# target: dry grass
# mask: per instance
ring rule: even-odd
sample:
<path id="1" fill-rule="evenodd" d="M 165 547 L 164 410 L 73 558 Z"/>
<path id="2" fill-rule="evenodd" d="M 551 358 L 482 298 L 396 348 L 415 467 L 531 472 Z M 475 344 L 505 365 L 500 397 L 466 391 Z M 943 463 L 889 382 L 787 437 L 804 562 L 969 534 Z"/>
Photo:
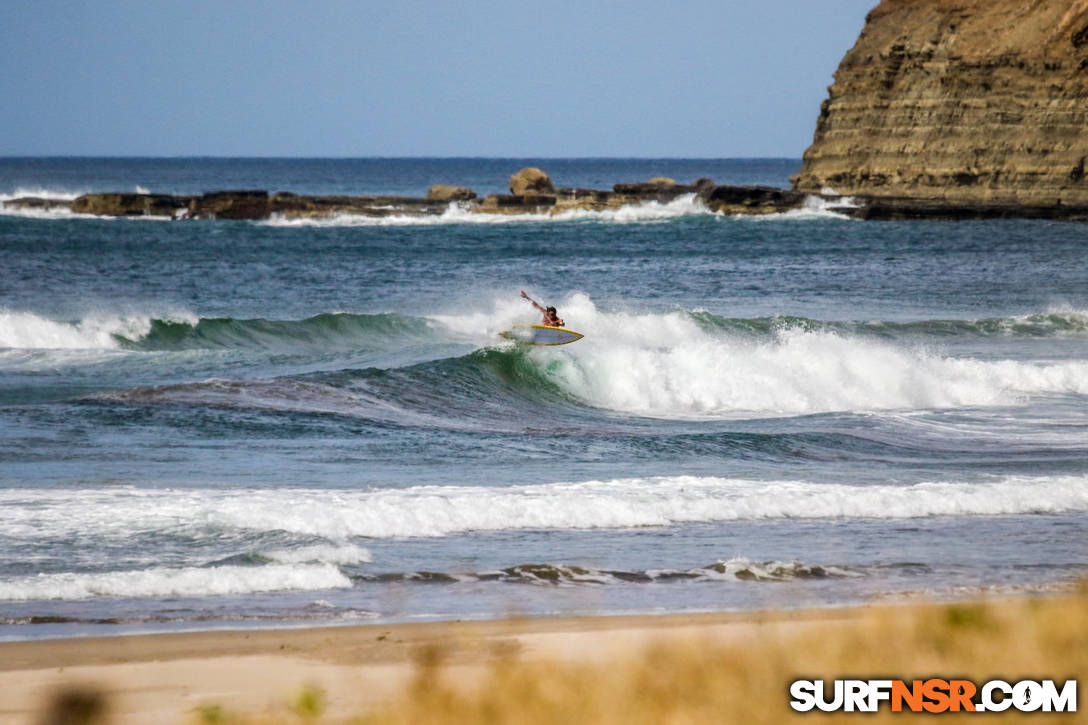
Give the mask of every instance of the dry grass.
<path id="1" fill-rule="evenodd" d="M 359 725 L 494 723 L 567 723 L 680 725 L 710 723 L 779 723 L 799 716 L 789 709 L 788 684 L 795 679 L 965 678 L 980 683 L 990 679 L 1071 679 L 1088 673 L 1088 582 L 1075 594 L 1067 597 L 937 605 L 885 606 L 861 611 L 857 616 L 839 620 L 762 625 L 759 638 L 739 638 L 731 642 L 664 641 L 635 656 L 577 664 L 518 659 L 509 653 L 493 656 L 484 678 L 462 678 L 440 648 L 420 651 L 411 684 L 380 708 L 346 720 L 329 714 L 321 690 L 311 687 L 298 690 L 293 705 L 277 718 L 236 716 L 225 706 L 209 706 L 191 714 L 192 722 L 258 725 L 347 722 Z M 877 714 L 840 713 L 799 715 L 820 722 L 876 722 L 912 720 L 911 714 L 889 712 L 886 708 Z M 1000 723 L 1044 716 L 1011 712 L 986 715 L 985 722 Z M 1087 720 L 1083 712 L 1048 716 L 1069 723 Z M 943 722 L 971 715 L 948 714 L 937 717 Z"/>
<path id="2" fill-rule="evenodd" d="M 867 611 L 858 621 L 813 626 L 743 645 L 660 645 L 645 652 L 644 656 L 603 666 L 558 666 L 537 662 L 498 661 L 483 687 L 469 692 L 442 684 L 441 665 L 431 660 L 420 665 L 413 688 L 390 706 L 354 721 L 368 725 L 411 723 L 572 723 L 680 725 L 720 722 L 777 723 L 798 717 L 830 722 L 862 720 L 866 723 L 911 719 L 911 715 L 884 711 L 872 716 L 854 713 L 801 715 L 789 709 L 788 684 L 795 679 L 963 678 L 981 682 L 997 677 L 1012 682 L 1022 679 L 1067 679 L 1088 673 L 1088 591 L 1072 598 L 1003 601 L 998 603 L 887 607 Z M 1033 717 L 1014 712 L 987 715 L 986 722 L 1007 722 Z M 1084 713 L 1060 716 L 1065 722 L 1085 721 Z M 940 715 L 942 722 L 970 715 Z"/>

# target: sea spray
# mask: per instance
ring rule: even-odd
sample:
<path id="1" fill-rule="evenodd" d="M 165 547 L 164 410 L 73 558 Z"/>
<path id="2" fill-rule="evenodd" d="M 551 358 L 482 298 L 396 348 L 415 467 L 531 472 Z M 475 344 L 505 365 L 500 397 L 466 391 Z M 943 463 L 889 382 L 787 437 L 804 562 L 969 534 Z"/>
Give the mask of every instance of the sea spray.
<path id="1" fill-rule="evenodd" d="M 783 212 L 759 215 L 755 214 L 739 214 L 731 217 L 738 220 L 765 221 L 809 221 L 826 219 L 839 220 L 850 220 L 851 216 L 836 210 L 857 207 L 857 202 L 851 197 L 842 197 L 830 198 L 810 194 L 805 196 L 802 207 Z"/>
<path id="2" fill-rule="evenodd" d="M 149 333 L 151 328 L 151 318 L 144 316 L 90 316 L 75 322 L 56 321 L 33 313 L 0 309 L 0 348 L 37 349 L 117 349 L 120 345 L 119 338 L 139 339 Z"/>
<path id="3" fill-rule="evenodd" d="M 259 224 L 276 227 L 394 227 L 435 226 L 458 224 L 495 225 L 534 223 L 552 223 L 582 221 L 619 224 L 650 223 L 690 216 L 721 216 L 706 207 L 694 194 L 687 194 L 665 203 L 652 200 L 605 210 L 570 209 L 548 213 L 502 214 L 469 210 L 457 202 L 452 202 L 441 215 L 415 215 L 393 214 L 378 217 L 346 213 L 339 213 L 325 217 L 292 218 L 277 214 Z"/>

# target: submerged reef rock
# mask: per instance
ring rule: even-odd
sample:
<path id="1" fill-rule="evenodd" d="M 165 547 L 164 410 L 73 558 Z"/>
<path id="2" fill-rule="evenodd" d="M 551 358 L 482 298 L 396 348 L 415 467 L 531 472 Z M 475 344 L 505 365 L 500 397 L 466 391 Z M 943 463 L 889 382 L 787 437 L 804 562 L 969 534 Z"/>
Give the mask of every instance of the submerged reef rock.
<path id="1" fill-rule="evenodd" d="M 476 192 L 466 187 L 444 184 L 435 184 L 428 189 L 427 200 L 432 201 L 467 201 L 477 198 Z"/>
<path id="2" fill-rule="evenodd" d="M 802 207 L 806 196 L 801 192 L 762 186 L 721 186 L 710 189 L 704 203 L 712 210 L 728 214 L 762 214 L 779 213 Z"/>
<path id="3" fill-rule="evenodd" d="M 395 196 L 300 195 L 282 191 L 271 194 L 263 190 L 219 191 L 196 195 L 181 196 L 141 193 L 88 193 L 71 201 L 24 197 L 0 202 L 4 208 L 33 212 L 73 211 L 79 213 L 111 217 L 158 216 L 180 219 L 260 220 L 276 217 L 286 219 L 325 219 L 342 215 L 374 217 L 439 215 L 448 211 L 450 201 L 458 201 L 464 212 L 490 214 L 554 214 L 570 211 L 611 211 L 626 206 L 657 202 L 664 205 L 688 196 L 707 210 L 730 214 L 763 214 L 787 211 L 804 206 L 805 193 L 767 187 L 716 186 L 712 179 L 702 178 L 687 186 L 671 179 L 657 178 L 642 183 L 619 183 L 611 190 L 554 187 L 548 175 L 539 169 L 524 169 L 511 177 L 511 185 L 523 192 L 516 194 L 492 194 L 481 200 L 468 187 L 440 184 L 430 186 L 426 198 Z"/>
<path id="4" fill-rule="evenodd" d="M 670 201 L 683 194 L 697 194 L 705 200 L 715 187 L 714 182 L 709 179 L 700 179 L 690 185 L 680 185 L 673 179 L 662 177 L 657 177 L 645 182 L 637 183 L 620 183 L 614 185 L 613 190 L 618 194 L 631 196 L 643 201 L 652 200 L 664 202 Z"/>
<path id="5" fill-rule="evenodd" d="M 189 216 L 193 218 L 236 219 L 240 220 L 268 218 L 269 212 L 269 196 L 267 191 L 257 190 L 247 190 L 243 191 L 221 191 L 209 193 L 193 198 L 189 206 Z"/>
<path id="6" fill-rule="evenodd" d="M 103 216 L 160 216 L 174 218 L 187 214 L 192 198 L 157 194 L 115 193 L 93 193 L 80 196 L 71 202 L 70 207 L 73 212 Z"/>
<path id="7" fill-rule="evenodd" d="M 312 218 L 327 218 L 339 215 L 350 215 L 374 217 L 385 217 L 397 215 L 411 216 L 429 214 L 440 214 L 448 208 L 448 201 L 412 197 L 390 196 L 349 196 L 343 195 L 307 196 L 286 192 L 276 192 L 269 200 L 269 213 L 289 219 Z"/>
<path id="8" fill-rule="evenodd" d="M 884 0 L 870 12 L 857 42 L 842 60 L 822 107 L 812 144 L 805 153 L 802 171 L 793 180 L 795 190 L 817 193 L 829 187 L 842 194 L 859 196 L 859 217 L 882 218 L 1029 216 L 1082 219 L 1088 209 L 1088 181 L 1084 174 L 1088 154 L 1088 0 Z"/>
<path id="9" fill-rule="evenodd" d="M 525 167 L 510 177 L 509 187 L 512 195 L 519 196 L 530 194 L 555 194 L 555 188 L 549 176 L 540 169 L 533 167 Z"/>

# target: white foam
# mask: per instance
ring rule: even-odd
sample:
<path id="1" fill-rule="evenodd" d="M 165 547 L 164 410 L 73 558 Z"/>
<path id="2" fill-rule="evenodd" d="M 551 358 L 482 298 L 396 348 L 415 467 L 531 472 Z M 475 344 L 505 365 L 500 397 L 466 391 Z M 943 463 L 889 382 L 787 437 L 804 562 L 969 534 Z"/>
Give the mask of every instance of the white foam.
<path id="1" fill-rule="evenodd" d="M 794 518 L 807 519 L 907 518 L 937 516 L 987 516 L 1011 514 L 1088 512 L 1088 476 L 1013 476 L 975 481 L 936 481 L 905 485 L 848 485 L 797 480 L 757 480 L 717 477 L 667 476 L 495 487 L 479 486 L 420 486 L 401 489 L 361 490 L 276 489 L 216 490 L 108 488 L 80 490 L 8 489 L 0 491 L 0 506 L 5 513 L 5 535 L 29 541 L 77 536 L 93 540 L 125 542 L 134 532 L 203 537 L 220 534 L 269 532 L 322 537 L 340 546 L 354 537 L 439 537 L 473 531 L 600 529 L 675 525 L 681 523 Z M 307 563 L 326 554 L 305 554 Z"/>
<path id="2" fill-rule="evenodd" d="M 64 322 L 52 320 L 29 312 L 22 312 L 0 309 L 0 347 L 26 349 L 116 349 L 118 345 L 115 335 L 122 335 L 130 340 L 145 336 L 150 330 L 151 322 L 149 317 L 92 316 L 76 322 Z"/>
<path id="3" fill-rule="evenodd" d="M 596 407 L 655 417 L 726 417 L 751 414 L 792 415 L 839 411 L 907 410 L 1014 404 L 1026 395 L 1053 393 L 1088 393 L 1088 362 L 1041 363 L 950 358 L 921 349 L 824 331 L 781 330 L 774 339 L 757 341 L 714 337 L 694 331 L 676 342 L 651 347 L 635 342 L 602 340 L 599 346 L 569 351 L 546 370 L 562 387 Z"/>
<path id="4" fill-rule="evenodd" d="M 365 548 L 350 544 L 340 545 L 318 545 L 289 549 L 284 549 L 264 552 L 264 556 L 276 562 L 289 564 L 322 563 L 341 565 L 352 565 L 372 562 L 371 552 Z"/>
<path id="5" fill-rule="evenodd" d="M 282 591 L 312 591 L 351 587 L 351 581 L 331 564 L 294 566 L 277 564 L 258 567 L 229 566 L 173 568 L 153 568 L 141 570 L 83 574 L 77 573 L 45 574 L 0 579 L 0 601 L 67 600 L 81 600 L 99 597 L 128 598 L 196 597 Z"/>
<path id="6" fill-rule="evenodd" d="M 783 561 L 758 562 L 744 557 L 735 557 L 728 560 L 720 560 L 713 566 L 688 570 L 686 573 L 702 579 L 717 580 L 738 580 L 753 579 L 761 581 L 786 581 L 807 576 L 831 576 L 845 578 L 859 578 L 865 576 L 861 572 L 849 570 L 839 567 L 830 566 L 824 567 L 815 567 L 796 561 L 787 562 Z"/>
<path id="7" fill-rule="evenodd" d="M 146 336 L 151 330 L 152 317 L 145 314 L 92 313 L 77 321 L 58 321 L 30 312 L 0 308 L 0 348 L 27 350 L 42 349 L 61 350 L 113 350 L 119 347 L 117 336 L 134 341 Z M 185 311 L 172 310 L 156 316 L 160 319 L 176 320 L 196 324 L 197 317 Z"/>
<path id="8" fill-rule="evenodd" d="M 858 203 L 851 197 L 841 197 L 830 199 L 815 195 L 806 195 L 802 207 L 784 212 L 769 214 L 735 214 L 733 218 L 757 221 L 788 220 L 796 220 L 800 221 L 818 219 L 830 219 L 851 220 L 848 215 L 833 210 L 837 208 L 848 207 L 856 207 Z"/>
<path id="9" fill-rule="evenodd" d="M 584 294 L 577 293 L 555 302 L 569 327 L 586 335 L 585 340 L 558 348 L 533 348 L 529 354 L 560 389 L 592 406 L 637 415 L 675 419 L 795 415 L 842 411 L 917 410 L 1016 404 L 1035 394 L 1088 394 L 1088 361 L 1044 362 L 955 358 L 919 347 L 832 331 L 787 327 L 758 338 L 703 328 L 686 312 L 659 313 L 603 312 Z M 432 318 L 482 345 L 497 344 L 499 332 L 516 324 L 540 320 L 531 307 L 510 293 L 490 311 Z"/>
<path id="10" fill-rule="evenodd" d="M 84 192 L 73 192 L 41 188 L 19 188 L 11 193 L 0 193 L 0 215 L 42 219 L 77 218 L 98 218 L 93 215 L 85 214 L 75 214 L 66 206 L 50 208 L 34 208 L 8 205 L 7 202 L 22 198 L 32 197 L 57 201 L 72 201 Z"/>
<path id="11" fill-rule="evenodd" d="M 379 217 L 342 213 L 322 218 L 287 218 L 282 215 L 274 215 L 269 220 L 258 223 L 265 225 L 287 227 L 400 226 L 428 226 L 458 224 L 483 224 L 487 225 L 534 222 L 600 221 L 620 224 L 650 222 L 695 215 L 714 215 L 695 194 L 686 194 L 666 203 L 649 201 L 608 210 L 596 211 L 574 209 L 553 213 L 531 213 L 517 214 L 485 213 L 470 211 L 462 204 L 452 202 L 441 215 L 394 215 Z"/>
<path id="12" fill-rule="evenodd" d="M 1028 314 L 1011 317 L 1006 327 L 1011 329 L 1017 324 L 1030 324 L 1042 327 L 1055 327 L 1055 320 L 1049 318 L 1057 318 L 1064 329 L 1057 330 L 1057 337 L 1081 337 L 1088 331 L 1088 310 L 1078 309 L 1066 304 L 1064 305 L 1051 305 L 1043 314 Z"/>
<path id="13" fill-rule="evenodd" d="M 51 189 L 40 187 L 20 187 L 10 193 L 0 193 L 0 203 L 21 198 L 38 198 L 59 201 L 71 201 L 86 192 L 82 191 L 75 191 Z"/>
<path id="14" fill-rule="evenodd" d="M 0 194 L 0 215 L 14 216 L 37 219 L 80 219 L 113 220 L 119 219 L 149 221 L 173 221 L 169 216 L 141 215 L 118 217 L 74 212 L 67 206 L 48 208 L 36 208 L 10 205 L 6 203 L 21 198 L 33 197 L 57 201 L 70 201 L 87 192 L 74 192 L 37 188 L 20 188 L 9 194 Z M 146 194 L 151 193 L 142 186 L 136 185 L 133 193 Z"/>
<path id="15" fill-rule="evenodd" d="M 685 194 L 669 202 L 646 201 L 638 204 L 626 205 L 614 210 L 593 211 L 585 210 L 569 210 L 555 214 L 550 218 L 558 220 L 574 220 L 585 219 L 607 221 L 615 223 L 647 222 L 689 216 L 707 215 L 720 216 L 706 207 L 704 203 L 694 194 Z"/>

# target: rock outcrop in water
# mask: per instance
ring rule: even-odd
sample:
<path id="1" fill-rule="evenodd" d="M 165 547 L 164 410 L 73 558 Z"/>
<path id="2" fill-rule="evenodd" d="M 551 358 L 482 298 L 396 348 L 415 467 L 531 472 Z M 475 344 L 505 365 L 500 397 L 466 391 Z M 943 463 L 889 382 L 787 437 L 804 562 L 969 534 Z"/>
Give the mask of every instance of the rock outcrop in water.
<path id="1" fill-rule="evenodd" d="M 555 188 L 547 174 L 537 169 L 524 169 L 511 177 L 511 186 L 523 193 L 490 195 L 481 201 L 470 188 L 447 185 L 433 185 L 426 198 L 391 196 L 307 196 L 284 192 L 270 193 L 263 190 L 219 191 L 196 195 L 178 195 L 123 193 L 90 193 L 69 201 L 28 197 L 2 202 L 8 207 L 32 211 L 49 211 L 64 209 L 83 214 L 112 217 L 150 216 L 177 219 L 229 219 L 238 220 L 329 218 L 340 214 L 373 217 L 438 215 L 448 211 L 452 202 L 468 213 L 515 214 L 553 214 L 569 211 L 606 211 L 649 202 L 666 204 L 687 196 L 699 200 L 708 210 L 732 214 L 762 214 L 786 211 L 802 206 L 805 194 L 786 190 L 751 186 L 717 186 L 711 179 L 700 179 L 688 186 L 663 178 L 632 184 L 616 184 L 611 191 L 574 188 Z"/>
<path id="2" fill-rule="evenodd" d="M 181 214 L 187 214 L 192 198 L 157 194 L 115 193 L 104 193 L 100 194 L 88 194 L 79 197 L 70 203 L 71 210 L 76 213 L 106 216 L 162 216 L 175 217 Z M 22 200 L 17 200 L 10 203 L 17 203 Z"/>
<path id="3" fill-rule="evenodd" d="M 1088 179 L 1084 173 L 1088 150 L 1088 0 L 883 0 L 869 15 L 855 46 L 844 56 L 821 110 L 812 146 L 805 152 L 803 167 L 793 184 L 798 191 L 817 192 L 827 187 L 862 198 L 860 216 L 899 217 L 1046 216 L 1057 218 L 1088 218 Z"/>
<path id="4" fill-rule="evenodd" d="M 509 187 L 512 195 L 545 195 L 554 194 L 556 190 L 549 176 L 540 169 L 533 167 L 528 167 L 522 169 L 510 177 Z"/>
<path id="5" fill-rule="evenodd" d="M 466 187 L 444 184 L 435 184 L 428 189 L 427 200 L 432 201 L 468 201 L 477 197 L 476 192 Z"/>

